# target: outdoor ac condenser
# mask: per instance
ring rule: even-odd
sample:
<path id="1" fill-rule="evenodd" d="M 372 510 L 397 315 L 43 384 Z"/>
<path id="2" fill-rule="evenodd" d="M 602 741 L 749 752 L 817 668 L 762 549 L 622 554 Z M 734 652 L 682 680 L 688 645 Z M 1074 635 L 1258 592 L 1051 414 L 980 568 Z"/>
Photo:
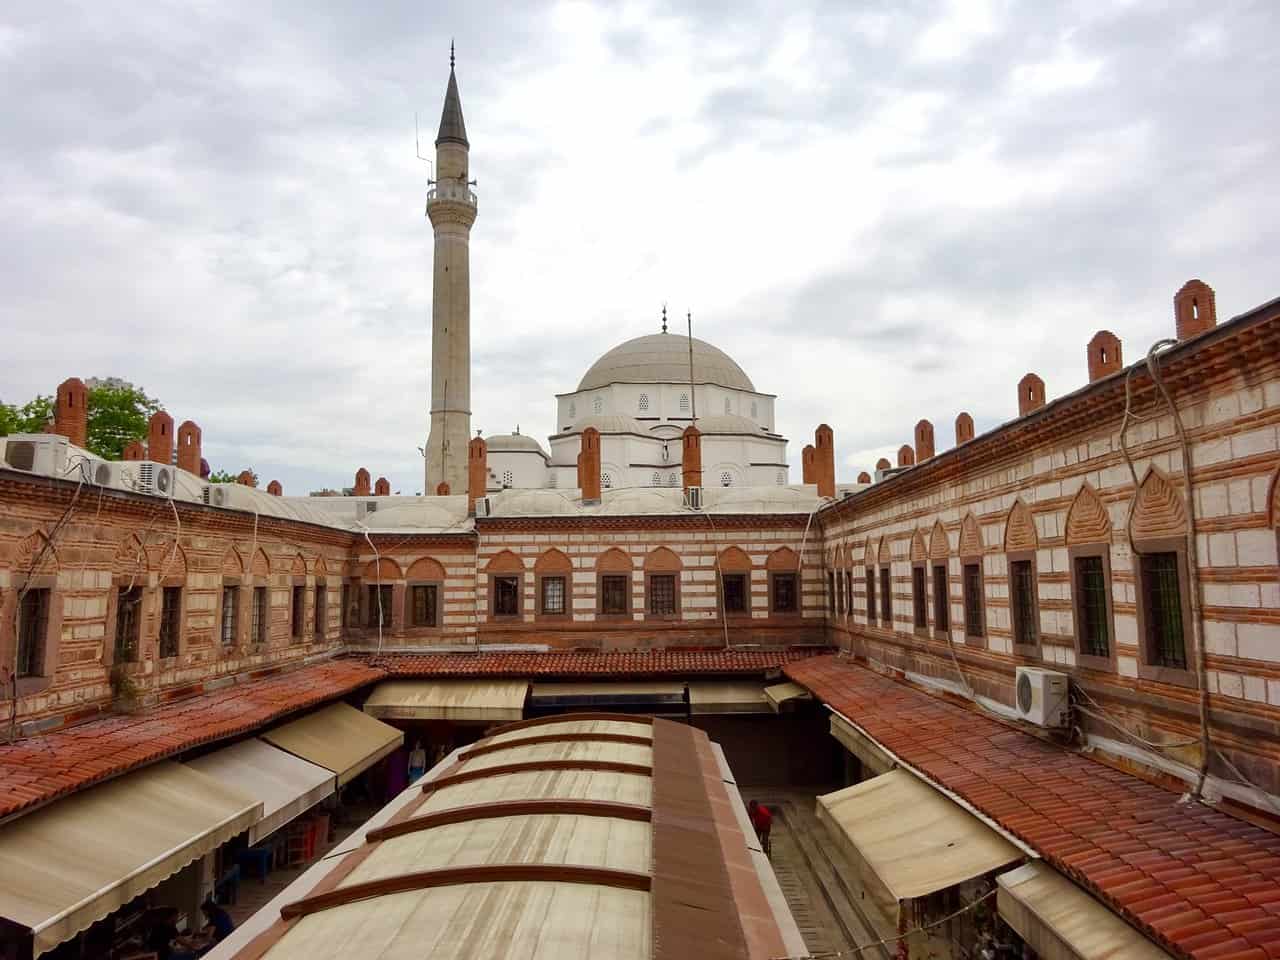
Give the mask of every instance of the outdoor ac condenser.
<path id="1" fill-rule="evenodd" d="M 1016 672 L 1016 709 L 1020 719 L 1048 728 L 1060 728 L 1068 725 L 1070 712 L 1069 699 L 1069 677 L 1061 672 L 1035 667 L 1018 666 Z"/>

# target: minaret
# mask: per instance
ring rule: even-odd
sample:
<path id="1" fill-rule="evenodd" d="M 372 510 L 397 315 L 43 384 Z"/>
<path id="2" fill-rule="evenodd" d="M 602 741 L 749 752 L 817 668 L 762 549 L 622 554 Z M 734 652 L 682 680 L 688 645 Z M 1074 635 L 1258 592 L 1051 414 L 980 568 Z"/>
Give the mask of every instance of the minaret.
<path id="1" fill-rule="evenodd" d="M 434 230 L 431 397 L 430 426 L 426 450 L 425 492 L 435 490 L 443 480 L 451 491 L 458 493 L 468 490 L 468 445 L 470 437 L 470 366 L 469 235 L 477 213 L 476 197 L 469 184 L 468 165 L 469 148 L 455 74 L 453 49 L 451 44 L 450 73 L 436 145 L 435 181 L 428 193 L 426 211 Z"/>

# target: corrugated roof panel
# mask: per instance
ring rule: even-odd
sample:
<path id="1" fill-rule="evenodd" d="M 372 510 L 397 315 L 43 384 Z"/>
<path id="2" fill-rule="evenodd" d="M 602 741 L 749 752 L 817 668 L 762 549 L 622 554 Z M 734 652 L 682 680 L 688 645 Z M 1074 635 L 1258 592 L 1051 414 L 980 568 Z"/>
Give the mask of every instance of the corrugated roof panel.
<path id="1" fill-rule="evenodd" d="M 568 798 L 612 801 L 647 806 L 651 804 L 651 779 L 644 775 L 607 771 L 567 770 L 543 770 L 496 775 L 447 785 L 432 793 L 421 812 L 432 812 L 469 804 L 533 798 Z"/>
<path id="2" fill-rule="evenodd" d="M 463 769 L 470 771 L 508 764 L 544 760 L 583 760 L 627 763 L 649 766 L 652 761 L 652 748 L 648 746 L 604 741 L 563 741 L 526 744 L 514 743 L 509 747 L 468 758 Z"/>
<path id="3" fill-rule="evenodd" d="M 651 738 L 652 726 L 649 722 L 632 722 L 613 720 L 574 720 L 569 721 L 541 724 L 499 733 L 485 739 L 482 743 L 493 743 L 515 741 L 536 736 L 582 734 L 588 733 L 630 735 Z"/>

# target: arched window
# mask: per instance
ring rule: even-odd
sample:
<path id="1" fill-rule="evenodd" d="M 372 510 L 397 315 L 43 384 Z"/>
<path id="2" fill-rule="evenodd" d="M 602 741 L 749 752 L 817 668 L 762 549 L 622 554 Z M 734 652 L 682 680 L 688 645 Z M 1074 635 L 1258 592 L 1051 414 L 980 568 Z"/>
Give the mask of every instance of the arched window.
<path id="1" fill-rule="evenodd" d="M 612 484 L 611 475 L 607 472 L 603 472 L 601 475 L 601 484 L 602 488 L 611 488 Z"/>
<path id="2" fill-rule="evenodd" d="M 603 399 L 597 396 L 593 401 L 593 410 L 596 415 L 601 414 L 603 409 Z"/>
<path id="3" fill-rule="evenodd" d="M 732 485 L 733 478 L 730 472 L 724 471 L 720 478 L 722 487 L 728 487 Z"/>
<path id="4" fill-rule="evenodd" d="M 652 486 L 657 487 L 661 485 L 661 474 L 656 471 L 652 475 Z"/>
<path id="5" fill-rule="evenodd" d="M 649 399 L 648 395 L 642 393 L 639 398 L 638 403 L 638 409 L 642 412 L 647 412 L 649 409 Z"/>
<path id="6" fill-rule="evenodd" d="M 512 471 L 507 470 L 503 472 L 502 481 L 504 487 L 512 487 L 514 480 Z"/>
<path id="7" fill-rule="evenodd" d="M 682 412 L 688 412 L 690 408 L 690 402 L 689 395 L 685 393 L 682 393 L 679 398 L 679 410 Z"/>

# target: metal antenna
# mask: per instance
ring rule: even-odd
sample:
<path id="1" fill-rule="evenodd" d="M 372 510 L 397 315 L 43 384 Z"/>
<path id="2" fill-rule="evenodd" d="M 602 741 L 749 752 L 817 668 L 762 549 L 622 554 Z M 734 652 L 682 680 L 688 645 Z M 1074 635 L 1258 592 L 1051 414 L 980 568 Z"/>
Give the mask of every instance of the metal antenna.
<path id="1" fill-rule="evenodd" d="M 451 38 L 450 51 L 450 61 L 451 73 L 454 69 L 455 63 L 455 55 L 454 40 L 455 39 Z"/>
<path id="2" fill-rule="evenodd" d="M 418 112 L 415 110 L 415 152 L 417 159 L 427 163 L 431 169 L 429 176 L 428 184 L 435 184 L 433 161 L 429 158 L 422 156 L 420 149 L 420 137 Z"/>

